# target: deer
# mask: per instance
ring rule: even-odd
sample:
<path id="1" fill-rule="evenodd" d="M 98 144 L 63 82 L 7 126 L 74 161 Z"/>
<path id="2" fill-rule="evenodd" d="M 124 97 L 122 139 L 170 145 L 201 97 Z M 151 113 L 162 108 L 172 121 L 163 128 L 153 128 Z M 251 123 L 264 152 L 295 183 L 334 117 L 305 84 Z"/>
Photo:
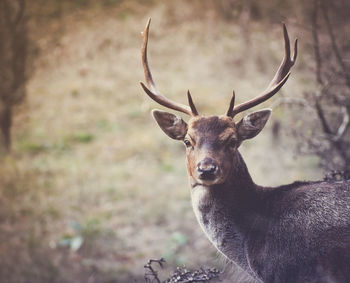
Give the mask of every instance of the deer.
<path id="1" fill-rule="evenodd" d="M 147 53 L 150 23 L 150 18 L 143 33 L 142 60 L 146 83 L 140 82 L 142 88 L 150 98 L 164 107 L 190 115 L 187 123 L 180 116 L 161 110 L 153 110 L 152 114 L 157 123 L 168 137 L 184 143 L 186 150 L 187 169 L 189 178 L 192 205 L 198 223 L 210 241 L 222 255 L 245 271 L 256 282 L 350 282 L 350 181 L 297 181 L 293 183 L 276 187 L 266 187 L 255 184 L 241 155 L 238 150 L 243 141 L 254 138 L 262 131 L 271 114 L 271 109 L 263 109 L 246 115 L 238 122 L 234 119 L 237 114 L 256 106 L 274 96 L 287 81 L 297 57 L 297 38 L 294 43 L 293 55 L 291 55 L 290 41 L 286 26 L 282 23 L 284 42 L 284 58 L 267 89 L 252 100 L 236 105 L 234 90 L 226 115 L 210 116 L 200 115 L 195 106 L 191 94 L 187 92 L 188 106 L 171 100 L 158 91 L 153 79 L 148 62 Z"/>

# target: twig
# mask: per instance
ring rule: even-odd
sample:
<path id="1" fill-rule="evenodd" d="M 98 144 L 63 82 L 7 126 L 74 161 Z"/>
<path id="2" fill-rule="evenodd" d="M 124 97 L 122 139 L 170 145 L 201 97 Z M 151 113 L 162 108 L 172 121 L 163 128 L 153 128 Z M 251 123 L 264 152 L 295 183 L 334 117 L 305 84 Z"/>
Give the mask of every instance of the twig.
<path id="1" fill-rule="evenodd" d="M 185 268 L 182 268 L 178 267 L 171 277 L 165 281 L 163 282 L 166 283 L 178 283 L 203 282 L 201 283 L 209 282 L 213 279 L 217 279 L 219 277 L 220 273 L 219 269 L 214 268 L 210 268 L 206 269 L 202 268 L 199 269 L 194 271 L 190 271 Z"/>
<path id="2" fill-rule="evenodd" d="M 165 263 L 165 262 L 164 258 L 162 258 L 158 260 L 150 259 L 146 265 L 144 265 L 144 267 L 146 270 L 146 272 L 144 278 L 147 283 L 158 282 L 156 283 L 161 283 L 161 282 L 158 276 L 158 272 L 152 267 L 152 263 L 158 263 L 161 268 L 163 268 L 163 263 Z"/>
<path id="3" fill-rule="evenodd" d="M 339 128 L 338 129 L 337 133 L 333 138 L 334 141 L 339 141 L 344 135 L 348 129 L 350 125 L 350 107 L 344 107 L 343 105 L 342 109 L 343 115 L 343 120 Z"/>
<path id="4" fill-rule="evenodd" d="M 333 133 L 330 128 L 328 123 L 325 117 L 325 115 L 320 103 L 319 99 L 316 96 L 315 103 L 316 112 L 320 120 L 322 127 L 323 131 L 328 135 L 333 135 Z"/>
<path id="5" fill-rule="evenodd" d="M 215 268 L 202 268 L 195 270 L 187 270 L 186 267 L 177 267 L 177 268 L 170 277 L 163 282 L 164 283 L 183 283 L 198 282 L 196 283 L 203 282 L 201 283 L 209 282 L 213 279 L 217 279 L 222 272 Z M 156 283 L 163 283 L 161 281 L 158 276 L 158 272 L 152 267 L 152 263 L 158 263 L 162 269 L 165 262 L 166 261 L 162 258 L 159 260 L 155 260 L 151 259 L 144 267 L 146 271 L 144 278 L 147 283 L 158 282 Z"/>

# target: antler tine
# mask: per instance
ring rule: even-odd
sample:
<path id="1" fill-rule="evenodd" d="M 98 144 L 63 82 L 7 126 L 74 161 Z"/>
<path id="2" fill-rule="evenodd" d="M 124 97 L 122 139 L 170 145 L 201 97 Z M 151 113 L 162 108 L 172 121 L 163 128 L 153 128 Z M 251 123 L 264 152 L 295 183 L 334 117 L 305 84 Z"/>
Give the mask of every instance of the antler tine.
<path id="1" fill-rule="evenodd" d="M 191 114 L 192 112 L 193 116 L 197 116 L 199 115 L 197 110 L 193 101 L 189 90 L 188 90 L 187 94 L 188 98 L 188 102 L 191 109 Z"/>
<path id="2" fill-rule="evenodd" d="M 233 106 L 231 102 L 230 107 L 227 113 L 228 116 L 233 117 L 237 114 L 248 109 L 253 107 L 265 101 L 270 98 L 278 92 L 282 87 L 288 79 L 290 75 L 290 70 L 295 63 L 297 56 L 297 39 L 295 40 L 294 47 L 293 55 L 291 58 L 290 51 L 290 42 L 287 30 L 284 22 L 282 26 L 283 27 L 284 41 L 284 57 L 279 68 L 278 69 L 274 77 L 268 86 L 266 90 L 257 97 L 247 102 L 241 104 L 237 106 L 232 109 Z"/>
<path id="3" fill-rule="evenodd" d="M 143 33 L 142 32 L 143 37 L 142 52 L 142 60 L 144 71 L 147 86 L 141 82 L 140 83 L 143 89 L 147 94 L 152 99 L 162 105 L 171 109 L 179 111 L 187 114 L 191 116 L 195 116 L 198 115 L 197 110 L 194 114 L 190 107 L 170 100 L 160 93 L 157 88 L 153 80 L 151 72 L 149 67 L 147 55 L 148 38 L 149 34 L 149 29 L 151 21 L 151 17 L 147 23 L 146 27 Z M 193 107 L 194 105 L 192 101 Z"/>
<path id="4" fill-rule="evenodd" d="M 232 112 L 234 108 L 235 100 L 235 93 L 233 89 L 232 97 L 230 103 L 229 108 L 226 114 L 227 116 L 232 117 L 233 117 L 233 113 Z"/>

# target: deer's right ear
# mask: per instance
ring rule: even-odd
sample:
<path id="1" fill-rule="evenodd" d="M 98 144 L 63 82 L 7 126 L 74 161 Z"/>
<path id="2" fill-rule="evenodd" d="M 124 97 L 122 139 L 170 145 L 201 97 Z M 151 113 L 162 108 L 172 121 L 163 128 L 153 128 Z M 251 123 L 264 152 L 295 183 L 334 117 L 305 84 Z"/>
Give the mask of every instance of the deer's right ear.
<path id="1" fill-rule="evenodd" d="M 237 125 L 237 130 L 239 138 L 241 141 L 255 137 L 263 129 L 271 114 L 271 109 L 262 109 L 264 110 L 257 111 L 249 114 L 244 117 Z"/>
<path id="2" fill-rule="evenodd" d="M 154 110 L 153 109 L 152 114 L 154 118 L 162 130 L 171 138 L 177 140 L 183 140 L 187 132 L 188 127 L 186 122 L 180 117 L 171 113 L 170 113 L 163 111 L 158 110 Z"/>

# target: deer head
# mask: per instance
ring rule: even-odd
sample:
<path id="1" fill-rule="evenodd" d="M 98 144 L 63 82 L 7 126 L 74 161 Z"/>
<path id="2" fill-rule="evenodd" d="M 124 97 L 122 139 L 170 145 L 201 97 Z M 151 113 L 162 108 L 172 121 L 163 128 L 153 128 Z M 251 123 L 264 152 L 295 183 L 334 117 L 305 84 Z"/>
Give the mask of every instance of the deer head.
<path id="1" fill-rule="evenodd" d="M 163 111 L 157 110 L 152 111 L 153 116 L 162 130 L 172 139 L 183 141 L 186 147 L 188 171 L 192 186 L 199 185 L 209 186 L 224 183 L 234 168 L 237 154 L 237 149 L 244 140 L 253 138 L 262 130 L 271 114 L 271 109 L 260 110 L 247 115 L 238 122 L 234 122 L 234 117 L 239 113 L 258 105 L 270 98 L 278 92 L 290 76 L 290 69 L 294 65 L 297 55 L 297 40 L 295 40 L 293 56 L 291 58 L 290 43 L 286 27 L 283 23 L 284 45 L 284 57 L 280 66 L 266 90 L 255 98 L 239 105 L 235 106 L 235 93 L 233 93 L 226 115 L 216 116 L 203 116 L 198 113 L 189 91 L 187 92 L 188 102 L 189 106 L 178 103 L 170 100 L 160 93 L 157 88 L 152 77 L 148 62 L 147 54 L 147 50 L 150 22 L 150 18 L 143 33 L 142 58 L 147 87 L 141 82 L 142 89 L 154 100 L 165 107 L 188 114 L 190 118 L 187 124 L 181 117 L 174 114 Z"/>

